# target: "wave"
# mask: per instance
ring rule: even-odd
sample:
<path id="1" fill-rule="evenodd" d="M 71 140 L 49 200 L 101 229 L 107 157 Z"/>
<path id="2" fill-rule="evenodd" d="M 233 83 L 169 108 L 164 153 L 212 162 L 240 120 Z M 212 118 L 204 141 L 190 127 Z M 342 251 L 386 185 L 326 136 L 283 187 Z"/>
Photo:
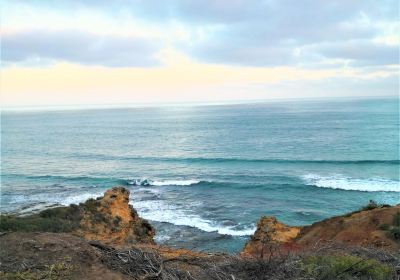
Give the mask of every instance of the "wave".
<path id="1" fill-rule="evenodd" d="M 295 164 L 299 163 L 300 164 L 387 164 L 391 165 L 396 164 L 400 164 L 400 160 L 396 159 L 390 160 L 375 160 L 371 159 L 361 160 L 326 160 L 288 159 L 274 159 L 240 158 L 206 157 L 158 157 L 136 156 L 119 156 L 96 154 L 77 154 L 70 156 L 72 157 L 93 159 L 100 160 L 108 160 L 147 161 L 170 162 L 204 163 L 225 163 L 243 162 L 252 163 L 278 163 L 289 164 L 287 163 Z"/>
<path id="2" fill-rule="evenodd" d="M 126 184 L 127 180 L 117 178 L 109 177 L 86 176 L 82 176 L 76 175 L 78 176 L 60 175 L 31 175 L 15 173 L 9 173 L 7 174 L 2 174 L 2 177 L 7 178 L 5 177 L 16 178 L 23 178 L 35 180 L 45 180 L 50 181 L 54 180 L 58 181 L 81 182 L 87 182 L 89 181 L 93 183 L 96 182 L 106 184 Z"/>
<path id="3" fill-rule="evenodd" d="M 384 179 L 379 178 L 361 179 L 346 177 L 340 175 L 332 176 L 322 176 L 314 174 L 308 174 L 301 177 L 307 185 L 317 186 L 316 187 L 336 189 L 356 191 L 373 192 L 400 192 L 400 181 Z"/>
<path id="4" fill-rule="evenodd" d="M 78 204 L 84 202 L 90 198 L 96 198 L 103 195 L 103 190 L 98 190 L 94 192 L 83 192 L 78 194 L 66 193 L 48 193 L 44 196 L 41 194 L 12 194 L 2 195 L 1 199 L 3 200 L 1 204 L 2 211 L 8 212 L 9 209 L 12 212 L 23 213 L 27 213 L 40 211 L 50 206 L 55 206 L 59 205 L 68 206 L 71 204 Z"/>
<path id="5" fill-rule="evenodd" d="M 207 182 L 193 179 L 179 180 L 153 180 L 144 178 L 138 179 L 125 179 L 115 178 L 99 177 L 77 176 L 48 175 L 34 175 L 12 174 L 8 174 L 4 176 L 24 177 L 22 178 L 41 180 L 46 180 L 69 181 L 82 181 L 97 182 L 103 184 L 120 184 L 124 185 L 147 186 L 169 186 L 167 185 L 175 186 L 186 186 L 195 185 L 202 182 Z M 91 187 L 96 186 L 92 184 Z"/>
<path id="6" fill-rule="evenodd" d="M 132 179 L 127 181 L 128 186 L 129 185 L 142 186 L 187 186 L 199 184 L 202 181 L 198 180 L 173 180 L 155 181 L 148 179 Z"/>
<path id="7" fill-rule="evenodd" d="M 153 201 L 146 200 L 148 201 L 131 201 L 135 209 L 139 212 L 140 216 L 146 219 L 159 222 L 165 222 L 179 226 L 187 226 L 199 229 L 208 232 L 216 232 L 223 235 L 240 236 L 246 236 L 251 235 L 255 232 L 255 227 L 240 228 L 237 226 L 225 226 L 219 225 L 209 220 L 204 219 L 195 214 L 187 212 L 175 205 L 168 204 L 161 200 Z"/>

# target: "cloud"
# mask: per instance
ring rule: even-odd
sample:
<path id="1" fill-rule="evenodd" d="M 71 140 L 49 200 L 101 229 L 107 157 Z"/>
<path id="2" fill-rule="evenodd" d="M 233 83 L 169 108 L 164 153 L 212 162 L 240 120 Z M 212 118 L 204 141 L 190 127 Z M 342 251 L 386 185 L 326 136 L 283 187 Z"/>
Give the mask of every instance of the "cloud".
<path id="1" fill-rule="evenodd" d="M 156 57 L 157 52 L 162 48 L 161 43 L 155 40 L 131 36 L 112 35 L 100 35 L 88 32 L 72 30 L 53 31 L 43 30 L 25 30 L 16 32 L 9 32 L 2 35 L 2 59 L 5 64 L 22 63 L 30 63 L 39 64 L 63 61 L 91 65 L 98 65 L 114 67 L 140 67 L 153 66 L 159 63 Z"/>
<path id="2" fill-rule="evenodd" d="M 16 61 L 25 62 L 29 59 L 54 60 L 63 60 L 87 64 L 99 64 L 107 66 L 145 66 L 157 64 L 154 54 L 164 46 L 171 47 L 200 62 L 230 65 L 267 67 L 278 66 L 313 67 L 362 67 L 370 65 L 387 65 L 397 63 L 394 49 L 398 44 L 393 42 L 399 41 L 398 4 L 395 0 L 314 1 L 268 0 L 261 1 L 241 0 L 224 1 L 206 0 L 200 1 L 158 0 L 117 0 L 113 1 L 99 0 L 64 1 L 5 0 L 7 11 L 4 15 L 6 25 L 17 25 L 20 29 L 32 19 L 34 28 L 40 22 L 41 28 L 50 27 L 58 16 L 64 19 L 57 21 L 56 31 L 39 32 L 26 42 L 21 38 L 14 40 L 14 45 L 8 56 Z M 72 18 L 79 18 L 78 24 L 71 23 L 79 32 L 65 31 Z M 146 37 L 136 37 L 129 35 L 132 29 Z M 95 35 L 99 29 L 103 32 L 106 28 L 109 35 Z M 376 38 L 390 38 L 391 43 L 381 41 L 377 42 Z M 37 18 L 38 14 L 47 15 L 48 19 L 41 20 Z M 154 38 L 146 38 L 148 33 Z"/>
<path id="3" fill-rule="evenodd" d="M 398 46 L 393 45 L 389 45 L 367 41 L 349 41 L 345 42 L 318 45 L 317 47 L 311 49 L 316 52 L 325 57 L 337 59 L 350 60 L 350 65 L 355 66 L 385 65 L 394 65 L 399 63 L 399 51 Z"/>
<path id="4" fill-rule="evenodd" d="M 163 1 L 153 0 L 116 0 L 112 1 L 102 0 L 82 0 L 78 1 L 58 1 L 51 5 L 55 5 L 65 7 L 72 9 L 83 6 L 104 10 L 106 9 L 114 12 L 127 11 L 140 18 L 146 18 L 152 21 L 167 21 L 173 19 L 188 23 L 195 23 L 205 24 L 216 23 L 229 24 L 241 22 L 258 21 L 272 21 L 272 23 L 282 23 L 286 22 L 294 28 L 300 28 L 305 25 L 317 27 L 319 22 L 338 22 L 355 16 L 361 13 L 363 13 L 376 20 L 384 19 L 396 21 L 398 16 L 396 9 L 398 6 L 397 0 L 384 0 L 377 2 L 373 0 L 357 0 L 349 1 L 343 0 L 329 1 L 321 0 L 317 1 L 313 0 L 294 1 L 290 0 L 234 0 L 230 1 L 210 0 L 167 0 Z M 23 0 L 22 3 L 32 3 L 32 0 Z M 300 26 L 296 24 L 300 22 Z"/>

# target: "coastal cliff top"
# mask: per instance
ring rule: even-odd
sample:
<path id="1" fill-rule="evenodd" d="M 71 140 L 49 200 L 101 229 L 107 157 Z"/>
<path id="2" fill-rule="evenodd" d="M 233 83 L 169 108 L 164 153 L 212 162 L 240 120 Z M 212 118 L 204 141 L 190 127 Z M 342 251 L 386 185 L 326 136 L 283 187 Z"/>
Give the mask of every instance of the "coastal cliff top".
<path id="1" fill-rule="evenodd" d="M 363 210 L 332 218 L 303 227 L 294 227 L 281 223 L 274 217 L 262 217 L 257 225 L 257 230 L 247 243 L 240 256 L 235 256 L 224 254 L 211 254 L 182 249 L 169 248 L 155 244 L 154 239 L 155 231 L 148 221 L 141 218 L 129 203 L 129 191 L 122 187 L 115 187 L 106 191 L 104 196 L 89 200 L 78 205 L 48 209 L 30 216 L 18 217 L 1 214 L 0 225 L 0 276 L 5 279 L 32 279 L 54 277 L 49 279 L 138 279 L 262 279 L 267 275 L 272 279 L 369 279 L 386 280 L 395 277 L 400 261 L 399 251 L 400 205 L 392 206 L 370 205 Z"/>
<path id="2" fill-rule="evenodd" d="M 129 203 L 129 198 L 130 192 L 126 188 L 120 187 L 115 187 L 106 191 L 104 195 L 95 199 L 89 199 L 85 202 L 78 205 L 73 204 L 67 207 L 58 207 L 45 210 L 39 213 L 28 216 L 19 217 L 6 215 L 2 216 L 0 224 L 0 231 L 17 231 L 30 232 L 34 231 L 49 232 L 66 232 L 83 238 L 87 240 L 96 240 L 108 245 L 119 246 L 127 246 L 130 244 L 145 243 L 154 244 L 155 229 L 145 220 L 140 217 L 135 210 Z"/>
<path id="3" fill-rule="evenodd" d="M 378 205 L 373 203 L 360 210 L 344 215 L 331 218 L 318 222 L 308 226 L 298 227 L 289 226 L 279 222 L 275 217 L 262 217 L 257 224 L 257 228 L 254 234 L 246 244 L 241 255 L 259 258 L 268 257 L 271 248 L 278 248 L 282 252 L 297 252 L 324 246 L 328 243 L 342 244 L 351 246 L 373 247 L 397 253 L 400 249 L 400 205 L 393 206 L 383 205 Z"/>

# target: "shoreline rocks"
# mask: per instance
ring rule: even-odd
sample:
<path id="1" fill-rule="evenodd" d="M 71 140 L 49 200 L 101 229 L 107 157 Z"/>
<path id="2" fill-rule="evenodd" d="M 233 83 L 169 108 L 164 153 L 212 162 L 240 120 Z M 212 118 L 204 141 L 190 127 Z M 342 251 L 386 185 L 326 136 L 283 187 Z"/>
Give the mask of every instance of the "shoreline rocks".
<path id="1" fill-rule="evenodd" d="M 30 279 L 44 279 L 50 275 L 55 279 L 226 279 L 265 279 L 265 275 L 273 276 L 277 279 L 309 279 L 321 273 L 321 269 L 334 280 L 338 270 L 346 272 L 344 276 L 364 275 L 366 279 L 390 279 L 396 275 L 400 275 L 398 264 L 400 259 L 400 206 L 381 206 L 328 219 L 303 227 L 293 227 L 283 224 L 273 217 L 262 217 L 257 225 L 257 229 L 239 256 L 224 254 L 200 252 L 157 245 L 154 241 L 155 230 L 147 221 L 141 218 L 129 203 L 129 191 L 122 187 L 115 187 L 105 192 L 104 196 L 89 200 L 78 205 L 48 209 L 37 214 L 21 217 L 1 215 L 0 230 L 0 278 L 17 280 L 20 275 Z M 347 269 L 354 266 L 354 270 Z"/>
<path id="2" fill-rule="evenodd" d="M 280 222 L 274 217 L 262 217 L 257 224 L 257 229 L 243 248 L 241 256 L 263 258 L 277 251 L 283 253 L 303 251 L 316 245 L 331 242 L 367 247 L 374 247 L 390 251 L 396 251 L 400 249 L 400 204 L 395 206 L 370 204 L 365 209 L 340 216 L 327 219 L 308 226 L 299 227 L 286 225 Z M 83 238 L 90 241 L 94 240 L 104 244 L 120 248 L 136 244 L 154 244 L 155 228 L 146 220 L 141 218 L 133 207 L 129 203 L 130 192 L 123 187 L 115 187 L 104 192 L 104 196 L 89 200 L 78 205 L 73 204 L 67 207 L 58 207 L 45 210 L 39 213 L 21 217 L 9 215 L 1 215 L 0 226 L 0 232 L 40 232 L 69 233 Z"/>

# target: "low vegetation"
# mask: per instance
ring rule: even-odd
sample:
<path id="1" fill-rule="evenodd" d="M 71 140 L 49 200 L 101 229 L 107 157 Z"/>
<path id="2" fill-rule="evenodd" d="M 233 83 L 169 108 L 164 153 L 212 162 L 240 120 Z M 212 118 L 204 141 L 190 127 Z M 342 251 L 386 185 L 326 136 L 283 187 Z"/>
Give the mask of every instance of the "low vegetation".
<path id="1" fill-rule="evenodd" d="M 386 280 L 394 278 L 395 274 L 394 267 L 384 264 L 372 259 L 365 259 L 357 256 L 345 255 L 328 255 L 326 256 L 313 256 L 305 258 L 302 262 L 302 268 L 306 274 L 313 279 L 338 280 L 363 279 Z"/>
<path id="2" fill-rule="evenodd" d="M 13 272 L 0 272 L 0 278 L 6 280 L 36 280 L 40 279 L 53 280 L 57 280 L 72 279 L 72 276 L 74 268 L 72 265 L 62 262 L 61 263 L 57 263 L 40 267 L 36 269 L 31 269 L 23 271 Z"/>
<path id="3" fill-rule="evenodd" d="M 69 207 L 59 207 L 45 210 L 37 214 L 26 216 L 0 215 L 0 231 L 3 232 L 12 231 L 33 232 L 37 231 L 50 232 L 70 232 L 78 228 L 81 217 L 81 212 L 78 206 L 72 205 Z"/>
<path id="4" fill-rule="evenodd" d="M 388 233 L 389 237 L 390 237 L 395 240 L 399 242 L 400 242 L 400 211 L 396 213 L 393 218 L 393 226 L 392 226 L 388 229 Z"/>
<path id="5" fill-rule="evenodd" d="M 368 204 L 361 208 L 360 211 L 355 211 L 358 212 L 363 211 L 376 209 L 379 208 L 391 207 L 391 205 L 386 204 L 382 204 L 375 202 L 377 201 L 371 200 L 370 200 Z"/>
<path id="6" fill-rule="evenodd" d="M 399 259 L 380 250 L 355 247 L 350 249 L 349 254 L 343 251 L 342 247 L 333 246 L 317 252 L 308 252 L 311 254 L 289 255 L 278 254 L 277 257 L 265 259 L 252 259 L 226 255 L 203 257 L 177 256 L 179 257 L 164 258 L 155 251 L 132 248 L 128 250 L 119 250 L 96 243 L 92 243 L 101 253 L 103 262 L 111 269 L 129 276 L 133 279 L 199 279 L 222 280 L 242 279 L 261 280 L 283 280 L 298 279 L 321 280 L 354 280 L 358 279 L 375 280 L 385 280 L 396 279 L 396 272 L 394 268 Z"/>
<path id="7" fill-rule="evenodd" d="M 118 273 L 130 279 L 191 279 L 230 280 L 241 279 L 262 280 L 266 279 L 273 280 L 307 279 L 312 280 L 351 280 L 355 279 L 382 280 L 399 279 L 400 256 L 384 250 L 334 241 L 322 243 L 316 242 L 314 246 L 305 247 L 298 251 L 281 251 L 263 255 L 263 258 L 247 258 L 229 255 L 195 253 L 191 252 L 180 254 L 162 255 L 158 247 L 130 244 L 123 249 L 119 249 L 97 242 L 89 242 L 69 234 L 52 234 L 80 230 L 83 223 L 91 232 L 98 223 L 107 230 L 105 234 L 112 234 L 124 226 L 122 216 L 110 216 L 108 212 L 99 211 L 103 208 L 98 199 L 90 199 L 79 205 L 53 208 L 28 216 L 0 215 L 0 232 L 3 232 L 3 240 L 15 240 L 11 245 L 9 241 L 3 243 L 3 247 L 10 246 L 0 256 L 0 279 L 33 279 L 74 279 L 74 272 L 87 273 L 83 269 L 89 265 L 101 261 L 101 265 L 113 273 Z M 375 218 L 371 223 L 375 229 L 385 232 L 387 236 L 396 241 L 400 242 L 400 213 L 399 209 L 392 211 L 381 219 Z M 133 236 L 148 236 L 152 229 L 151 225 L 145 220 L 140 220 Z M 388 207 L 370 200 L 370 203 L 357 212 Z M 38 232 L 51 232 L 51 234 L 40 233 L 47 238 L 32 241 Z M 386 209 L 361 214 L 381 213 Z M 64 258 L 67 254 L 66 249 L 71 254 L 68 261 Z M 21 239 L 19 235 L 26 239 L 20 247 Z M 70 247 L 72 240 L 77 246 Z M 97 241 L 98 232 L 94 232 Z M 18 236 L 13 239 L 12 234 Z M 84 237 L 88 240 L 95 239 Z M 15 248 L 19 246 L 19 251 Z"/>
<path id="8" fill-rule="evenodd" d="M 379 228 L 381 230 L 386 231 L 388 237 L 398 242 L 400 242 L 400 211 L 393 216 L 393 220 L 392 225 L 385 223 L 380 225 Z"/>

